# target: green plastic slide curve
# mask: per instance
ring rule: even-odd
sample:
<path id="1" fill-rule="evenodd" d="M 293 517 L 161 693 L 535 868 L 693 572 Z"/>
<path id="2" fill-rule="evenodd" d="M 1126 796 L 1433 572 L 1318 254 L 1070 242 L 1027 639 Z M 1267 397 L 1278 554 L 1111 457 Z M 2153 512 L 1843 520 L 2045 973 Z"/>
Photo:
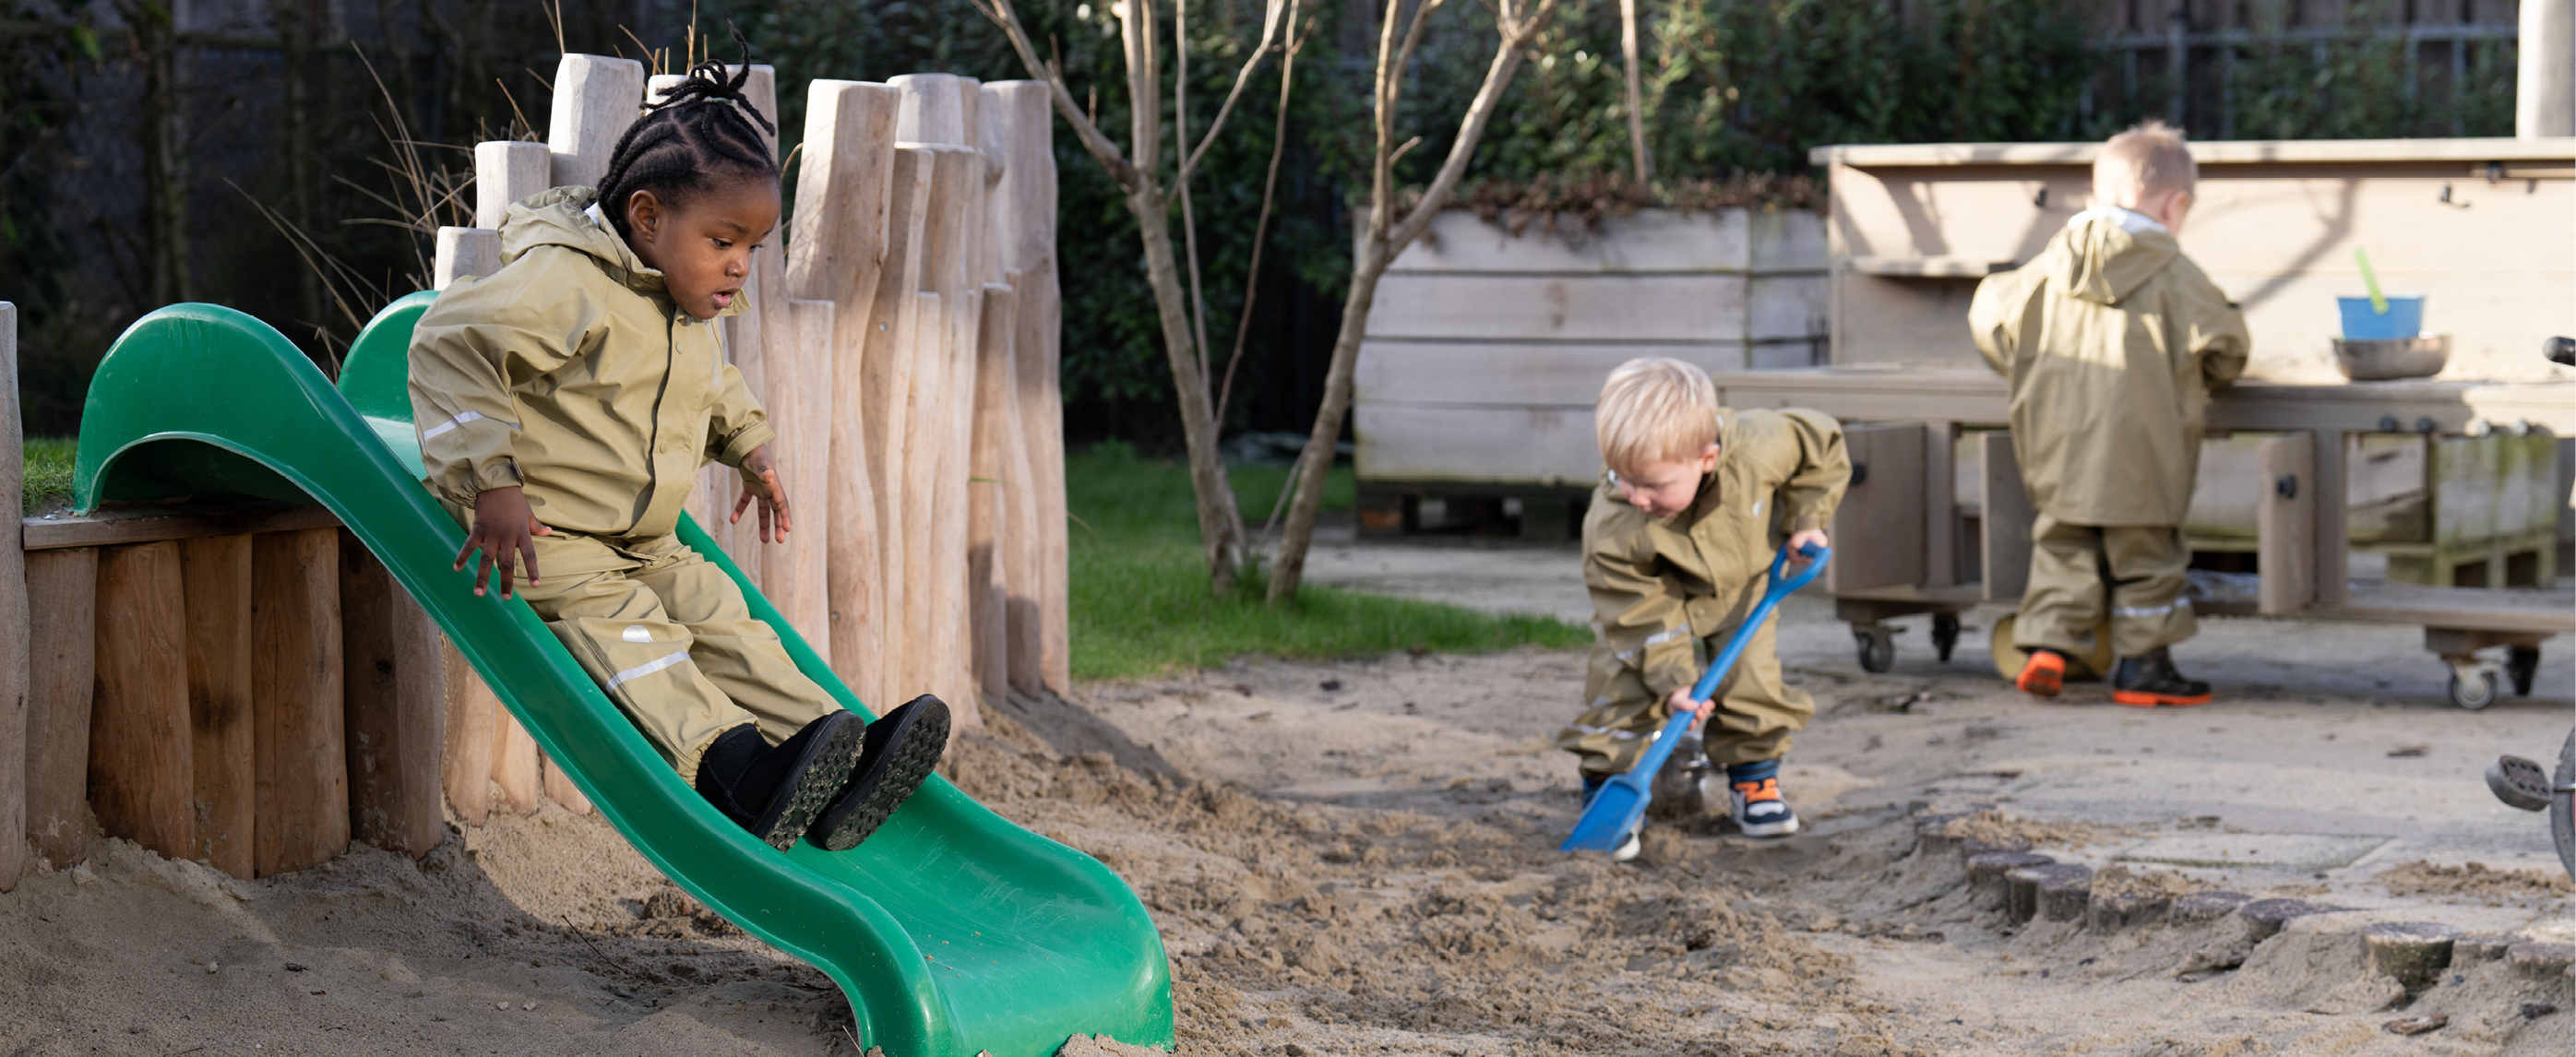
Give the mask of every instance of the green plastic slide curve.
<path id="1" fill-rule="evenodd" d="M 826 971 L 849 997 L 861 1041 L 898 1057 L 1035 1057 L 1056 1052 L 1073 1034 L 1104 1034 L 1132 1044 L 1168 1046 L 1174 1037 L 1168 960 L 1150 917 L 1123 882 L 1095 860 L 1006 821 L 935 776 L 861 848 L 834 854 L 804 841 L 783 854 L 750 837 L 684 784 L 523 603 L 472 595 L 470 575 L 450 568 L 464 535 L 424 487 L 404 388 L 410 331 L 434 295 L 422 292 L 388 306 L 352 345 L 341 393 L 287 339 L 254 318 L 216 305 L 178 304 L 147 315 L 123 334 L 96 371 L 84 413 L 75 488 L 81 511 L 112 501 L 237 494 L 329 507 L 411 591 L 546 751 L 638 851 L 700 901 L 765 941 Z M 854 713 L 870 714 L 694 522 L 683 520 L 681 537 L 741 583 L 754 613 L 776 627 L 799 666 Z"/>

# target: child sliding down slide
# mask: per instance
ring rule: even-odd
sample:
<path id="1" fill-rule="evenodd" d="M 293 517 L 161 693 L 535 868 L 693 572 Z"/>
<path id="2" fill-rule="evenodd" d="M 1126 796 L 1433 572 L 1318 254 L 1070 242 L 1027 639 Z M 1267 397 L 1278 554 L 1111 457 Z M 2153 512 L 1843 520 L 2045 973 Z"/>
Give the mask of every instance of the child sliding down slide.
<path id="1" fill-rule="evenodd" d="M 488 278 L 455 282 L 418 322 L 410 349 L 410 394 L 429 483 L 451 515 L 470 529 L 456 569 L 480 550 L 477 595 L 498 563 L 501 598 L 522 597 L 667 760 L 712 803 L 765 842 L 784 850 L 806 835 L 831 851 L 857 846 L 919 786 L 942 755 L 949 721 L 945 704 L 926 694 L 864 726 L 796 668 L 774 630 L 751 616 L 740 588 L 674 534 L 695 475 L 709 459 L 738 469 L 745 485 L 731 515 L 737 522 L 756 500 L 762 540 L 782 540 L 791 527 L 787 494 L 765 446 L 773 434 L 763 409 L 721 354 L 714 319 L 739 311 L 751 253 L 774 231 L 780 212 L 779 174 L 760 133 L 774 126 L 741 95 L 742 75 L 709 61 L 635 123 L 618 143 L 600 189 L 561 187 L 512 205 L 501 228 L 505 268 Z M 526 584 L 513 583 L 522 557 Z"/>
<path id="2" fill-rule="evenodd" d="M 1814 410 L 1738 411 L 1718 407 L 1714 383 L 1698 367 L 1675 359 L 1630 360 L 1612 372 L 1599 399 L 1596 430 L 1608 474 L 1592 501 L 1583 529 L 1585 579 L 1597 612 L 1582 714 L 1556 737 L 1558 747 L 1577 754 L 1588 799 L 1609 776 L 1629 771 L 1667 716 L 1685 710 L 1706 716 L 1705 749 L 1709 762 L 1727 769 L 1733 819 L 1748 836 L 1787 836 L 1800 825 L 1777 787 L 1780 762 L 1815 710 L 1811 696 L 1783 682 L 1774 627 L 1765 622 L 1707 701 L 1691 701 L 1692 687 L 1709 659 L 1758 606 L 1774 556 L 1787 546 L 1799 567 L 1798 549 L 1827 543 L 1824 530 L 1850 479 L 1840 424 Z M 1612 858 L 1633 859 L 1640 845 L 1633 832 Z"/>

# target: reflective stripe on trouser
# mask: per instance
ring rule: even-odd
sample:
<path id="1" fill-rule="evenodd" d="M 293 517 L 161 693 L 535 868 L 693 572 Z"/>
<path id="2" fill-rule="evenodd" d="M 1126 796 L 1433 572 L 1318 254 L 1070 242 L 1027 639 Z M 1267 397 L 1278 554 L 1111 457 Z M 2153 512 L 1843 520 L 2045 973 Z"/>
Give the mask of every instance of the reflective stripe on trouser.
<path id="1" fill-rule="evenodd" d="M 535 539 L 542 585 L 519 584 L 518 592 L 671 764 L 690 782 L 705 749 L 719 733 L 745 723 L 756 723 L 772 745 L 782 741 L 811 721 L 840 706 L 796 668 L 773 629 L 751 616 L 741 590 L 728 576 L 674 536 L 619 542 L 559 532 Z"/>
<path id="2" fill-rule="evenodd" d="M 1776 649 L 1776 616 L 1755 633 L 1734 668 L 1722 679 L 1715 695 L 1719 706 L 1702 733 L 1709 761 L 1722 766 L 1780 758 L 1789 751 L 1793 735 L 1811 721 L 1816 707 L 1810 694 L 1785 684 Z M 1649 691 L 1636 671 L 1596 643 L 1587 673 L 1585 698 L 1591 705 L 1555 737 L 1557 747 L 1578 754 L 1582 772 L 1589 775 L 1617 774 L 1629 770 L 1665 719 L 1660 698 Z M 1694 645 L 1695 654 L 1703 666 L 1734 632 L 1732 627 Z"/>
<path id="3" fill-rule="evenodd" d="M 2015 644 L 2021 648 L 2046 647 L 2081 656 L 2090 652 L 2094 629 L 2107 615 L 2112 631 L 2112 653 L 2119 657 L 2142 656 L 2155 648 L 2189 639 L 2196 631 L 2196 619 L 2185 592 L 2190 550 L 2187 538 L 2180 527 L 2099 527 L 2065 524 L 2041 513 L 2034 522 L 2030 571 L 2016 624 Z"/>

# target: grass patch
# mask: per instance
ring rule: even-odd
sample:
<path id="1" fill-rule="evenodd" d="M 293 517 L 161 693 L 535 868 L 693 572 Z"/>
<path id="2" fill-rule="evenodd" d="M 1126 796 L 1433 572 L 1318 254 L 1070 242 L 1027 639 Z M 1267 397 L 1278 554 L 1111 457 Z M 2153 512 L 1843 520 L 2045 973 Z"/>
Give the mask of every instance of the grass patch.
<path id="1" fill-rule="evenodd" d="M 1273 608 L 1261 601 L 1266 585 L 1256 578 L 1233 597 L 1213 597 L 1201 561 L 1195 508 L 1185 463 L 1141 458 L 1124 445 L 1104 444 L 1067 458 L 1070 553 L 1071 661 L 1074 677 L 1088 679 L 1126 677 L 1215 665 L 1242 654 L 1300 657 L 1363 656 L 1408 649 L 1448 652 L 1492 651 L 1525 644 L 1570 648 L 1591 642 L 1589 629 L 1548 616 L 1497 616 L 1456 606 L 1307 586 L 1290 605 Z M 1256 527 L 1266 518 L 1286 479 L 1286 468 L 1234 467 L 1228 473 L 1246 520 Z M 1327 480 L 1324 510 L 1349 510 L 1356 488 L 1349 468 L 1336 468 Z"/>
<path id="2" fill-rule="evenodd" d="M 31 516 L 67 508 L 73 499 L 77 440 L 70 438 L 29 437 L 24 440 L 24 473 L 22 497 L 22 516 Z"/>

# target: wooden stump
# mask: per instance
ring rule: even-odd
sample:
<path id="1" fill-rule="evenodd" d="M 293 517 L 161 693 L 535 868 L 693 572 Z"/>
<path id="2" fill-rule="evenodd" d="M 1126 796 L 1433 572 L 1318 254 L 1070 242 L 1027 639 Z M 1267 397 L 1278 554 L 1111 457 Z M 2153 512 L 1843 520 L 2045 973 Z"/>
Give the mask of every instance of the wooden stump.
<path id="1" fill-rule="evenodd" d="M 2250 936 L 2256 943 L 2275 934 L 2291 919 L 2317 912 L 2317 908 L 2301 900 L 2281 898 L 2252 900 L 2237 908 L 2237 915 L 2248 924 Z"/>
<path id="2" fill-rule="evenodd" d="M 2053 921 L 2081 920 L 2088 896 L 2092 869 L 2080 865 L 2051 863 L 2013 869 L 2004 874 L 2007 890 L 2006 911 L 2009 919 L 2018 922 L 2028 922 L 2041 917 Z"/>
<path id="3" fill-rule="evenodd" d="M 532 737 L 508 708 L 500 707 L 495 712 L 495 737 L 491 780 L 499 790 L 503 803 L 512 813 L 524 816 L 536 812 L 541 789 L 540 752 Z"/>
<path id="4" fill-rule="evenodd" d="M 1979 910 L 2005 909 L 2008 904 L 2010 887 L 2005 875 L 2012 870 L 2053 863 L 2051 857 L 2024 851 L 1990 851 L 1969 856 L 1966 861 L 1972 904 Z"/>
<path id="5" fill-rule="evenodd" d="M 1009 693 L 1009 664 L 1007 556 L 1017 527 L 1010 522 L 1011 494 L 1022 487 L 1014 472 L 1011 422 L 1016 374 L 1012 360 L 1013 291 L 1004 284 L 984 286 L 982 322 L 979 333 L 970 471 L 966 487 L 969 498 L 967 590 L 972 624 L 971 653 L 979 689 L 987 699 L 999 701 Z"/>
<path id="6" fill-rule="evenodd" d="M 237 878 L 256 876 L 254 849 L 256 808 L 254 699 L 252 669 L 253 538 L 248 535 L 193 538 L 181 541 L 185 593 L 187 690 L 192 740 L 193 791 L 196 826 L 191 855 Z"/>
<path id="7" fill-rule="evenodd" d="M 190 856 L 195 829 L 190 803 L 194 786 L 191 727 L 188 716 L 187 639 L 183 565 L 178 541 L 162 541 L 104 548 L 99 556 L 96 614 L 96 692 L 90 719 L 88 795 L 105 835 L 125 838 L 172 859 Z"/>
<path id="8" fill-rule="evenodd" d="M 438 759 L 443 749 L 444 673 L 435 623 L 356 536 L 339 529 L 341 610 L 343 622 L 344 720 L 351 835 L 376 847 L 420 859 L 444 838 Z"/>
<path id="9" fill-rule="evenodd" d="M 2169 897 L 2134 893 L 2107 893 L 2098 891 L 2090 894 L 2086 912 L 2087 929 L 2096 933 L 2109 934 L 2164 921 L 2172 904 Z"/>
<path id="10" fill-rule="evenodd" d="M 2544 979 L 2557 977 L 2576 964 L 2576 944 L 2535 941 L 2516 942 L 2507 950 L 2506 961 L 2518 972 L 2531 978 Z"/>
<path id="11" fill-rule="evenodd" d="M 27 720 L 30 695 L 31 664 L 28 653 L 31 636 L 25 563 L 20 530 L 13 529 L 0 549 L 0 893 L 13 890 L 25 866 L 27 809 Z M 0 495 L 23 496 L 23 444 L 17 394 L 17 313 L 14 304 L 0 301 Z"/>
<path id="12" fill-rule="evenodd" d="M 1973 812 L 1965 811 L 1944 812 L 1915 816 L 1916 854 L 1934 856 L 1955 852 L 1958 848 L 1958 838 L 1953 837 L 1948 830 L 1952 822 L 1972 816 Z"/>
<path id="13" fill-rule="evenodd" d="M 815 485 L 825 498 L 829 519 L 815 524 L 825 548 L 826 629 L 807 628 L 827 650 L 833 669 L 864 701 L 882 707 L 887 688 L 885 646 L 889 613 L 885 578 L 889 496 L 882 495 L 884 423 L 874 418 L 877 388 L 869 383 L 868 353 L 894 349 L 877 334 L 890 334 L 896 313 L 883 296 L 885 272 L 901 270 L 902 254 L 889 255 L 888 207 L 898 166 L 893 135 L 899 94 L 886 86 L 820 79 L 811 83 L 786 282 L 789 297 L 833 304 L 827 343 L 800 348 L 803 377 L 822 378 L 829 395 L 827 453 L 814 457 Z M 812 340 L 806 326 L 818 325 L 810 311 L 797 326 L 801 342 Z"/>
<path id="14" fill-rule="evenodd" d="M 524 141 L 490 141 L 477 144 L 474 152 L 476 193 L 475 228 L 500 229 L 511 205 L 552 187 L 550 151 L 546 144 Z"/>
<path id="15" fill-rule="evenodd" d="M 449 803 L 466 826 L 481 827 L 488 821 L 497 722 L 504 708 L 466 658 L 442 635 L 439 645 L 446 708 L 441 759 L 441 783 Z"/>
<path id="16" fill-rule="evenodd" d="M 2419 990 L 2430 985 L 2453 960 L 2454 942 L 2461 932 L 2456 927 L 2434 923 L 2410 922 L 2381 922 L 2363 928 L 2363 937 L 2373 966 L 2379 971 L 2394 978 L 2410 990 Z"/>
<path id="17" fill-rule="evenodd" d="M 2232 914 L 2251 901 L 2253 897 L 2240 893 L 2221 891 L 2207 891 L 2188 894 L 2173 900 L 2166 921 L 2171 925 L 2191 925 L 2215 920 Z"/>
<path id="18" fill-rule="evenodd" d="M 547 144 L 551 153 L 550 178 L 555 186 L 596 187 L 603 176 L 618 140 L 640 115 L 646 76 L 644 67 L 636 61 L 594 55 L 564 54 L 551 84 L 553 93 Z"/>
<path id="19" fill-rule="evenodd" d="M 2474 932 L 2455 937 L 2451 958 L 2455 964 L 2471 965 L 2503 959 L 2515 943 L 2521 942 L 2521 938 L 2514 933 L 2496 932 Z"/>
<path id="20" fill-rule="evenodd" d="M 1959 838 L 1957 845 L 1963 856 L 1970 857 L 1990 852 L 2017 852 L 2030 850 L 2031 842 L 2027 839 L 2015 837 L 1996 839 L 1972 837 Z"/>
<path id="21" fill-rule="evenodd" d="M 29 700 L 25 745 L 26 835 L 33 853 L 59 871 L 86 860 L 91 821 L 87 800 L 88 750 L 95 690 L 96 595 L 100 552 L 93 547 L 25 552 L 27 593 L 31 619 Z"/>
<path id="22" fill-rule="evenodd" d="M 259 876 L 307 868 L 341 854 L 349 842 L 349 799 L 344 720 L 344 680 L 338 582 L 338 528 L 261 533 L 253 538 L 253 701 L 256 785 L 254 867 Z"/>

